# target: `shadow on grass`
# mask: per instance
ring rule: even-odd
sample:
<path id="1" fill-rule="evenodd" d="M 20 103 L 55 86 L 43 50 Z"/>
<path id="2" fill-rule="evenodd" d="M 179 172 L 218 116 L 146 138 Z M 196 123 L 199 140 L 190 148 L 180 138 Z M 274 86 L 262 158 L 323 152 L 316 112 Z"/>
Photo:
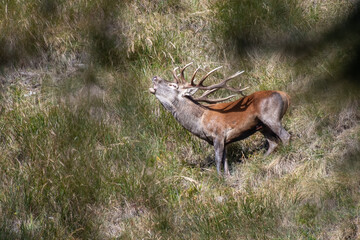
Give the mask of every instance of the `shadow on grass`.
<path id="1" fill-rule="evenodd" d="M 296 58 L 296 64 L 294 68 L 299 75 L 304 74 L 309 75 L 314 80 L 308 88 L 308 93 L 313 94 L 319 91 L 326 90 L 330 88 L 341 88 L 345 98 L 348 96 L 347 91 L 358 93 L 360 86 L 360 38 L 360 2 L 353 3 L 352 10 L 341 22 L 335 23 L 321 34 L 312 34 L 308 32 L 312 26 L 303 17 L 301 11 L 300 2 L 295 0 L 285 2 L 273 0 L 269 1 L 265 4 L 263 2 L 227 0 L 220 3 L 217 7 L 219 22 L 215 32 L 222 34 L 226 46 L 225 48 L 230 54 L 234 54 L 240 58 L 246 58 L 249 51 L 255 49 L 273 52 L 281 52 L 285 55 Z M 314 71 L 314 62 L 318 65 L 327 65 L 328 71 L 319 74 Z"/>

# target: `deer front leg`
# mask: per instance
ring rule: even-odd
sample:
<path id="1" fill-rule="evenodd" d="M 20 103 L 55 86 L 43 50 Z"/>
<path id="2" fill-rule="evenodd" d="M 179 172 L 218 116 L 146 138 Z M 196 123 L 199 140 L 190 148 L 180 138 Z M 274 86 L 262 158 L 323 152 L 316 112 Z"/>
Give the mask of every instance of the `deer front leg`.
<path id="1" fill-rule="evenodd" d="M 222 140 L 216 140 L 214 141 L 215 155 L 215 159 L 217 171 L 218 174 L 221 175 L 221 164 L 224 159 L 225 152 L 224 149 L 224 141 Z"/>
<path id="2" fill-rule="evenodd" d="M 229 165 L 228 166 L 228 161 L 226 157 L 226 145 L 224 148 L 223 158 L 224 166 L 224 173 L 226 176 L 230 176 Z"/>

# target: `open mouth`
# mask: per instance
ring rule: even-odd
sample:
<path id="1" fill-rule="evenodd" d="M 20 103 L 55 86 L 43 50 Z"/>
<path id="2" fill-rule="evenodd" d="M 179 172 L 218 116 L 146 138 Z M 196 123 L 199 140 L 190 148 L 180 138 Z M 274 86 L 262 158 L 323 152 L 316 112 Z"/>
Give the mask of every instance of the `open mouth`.
<path id="1" fill-rule="evenodd" d="M 156 89 L 155 85 L 154 86 L 153 88 L 149 88 L 150 93 L 155 94 L 156 93 Z M 154 85 L 157 80 L 157 76 L 154 76 L 152 79 L 152 80 L 153 83 Z"/>
<path id="2" fill-rule="evenodd" d="M 153 88 L 149 88 L 150 93 L 155 94 L 156 90 Z"/>

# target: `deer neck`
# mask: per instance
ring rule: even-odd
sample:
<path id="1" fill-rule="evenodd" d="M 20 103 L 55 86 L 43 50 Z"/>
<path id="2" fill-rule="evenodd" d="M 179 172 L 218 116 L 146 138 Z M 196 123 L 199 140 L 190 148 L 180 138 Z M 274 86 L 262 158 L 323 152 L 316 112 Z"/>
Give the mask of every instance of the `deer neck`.
<path id="1" fill-rule="evenodd" d="M 175 118 L 182 126 L 195 135 L 201 138 L 205 138 L 204 133 L 203 127 L 201 123 L 202 117 L 206 109 L 202 106 L 191 100 L 187 98 L 185 98 L 180 100 L 176 100 L 172 102 L 173 107 L 171 109 L 167 109 L 172 113 Z"/>

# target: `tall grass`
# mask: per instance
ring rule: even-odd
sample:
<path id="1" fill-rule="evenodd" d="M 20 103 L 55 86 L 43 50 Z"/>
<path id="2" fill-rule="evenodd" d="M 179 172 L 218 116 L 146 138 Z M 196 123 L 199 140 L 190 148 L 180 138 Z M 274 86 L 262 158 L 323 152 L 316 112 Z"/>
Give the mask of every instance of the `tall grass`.
<path id="1" fill-rule="evenodd" d="M 344 46 L 329 44 L 324 48 L 333 54 L 327 56 L 323 48 L 304 56 L 289 53 L 280 43 L 298 43 L 316 34 L 322 34 L 346 17 L 354 5 L 341 1 L 314 2 L 310 1 L 159 1 L 32 1 L 7 1 L 0 5 L 2 15 L 0 19 L 0 50 L 2 77 L 0 128 L 0 239 L 355 239 L 359 237 L 360 194 L 358 190 L 360 167 L 358 163 L 360 131 L 359 124 L 359 101 L 355 91 L 338 83 L 339 88 L 329 87 L 327 80 L 342 76 L 333 66 L 343 66 L 340 60 L 336 60 Z M 247 71 L 240 81 L 252 90 L 277 89 L 288 91 L 292 98 L 292 106 L 283 121 L 292 136 L 291 146 L 279 147 L 273 155 L 266 158 L 262 155 L 266 144 L 259 134 L 229 147 L 228 156 L 231 162 L 231 176 L 225 179 L 218 177 L 213 164 L 213 149 L 184 130 L 147 90 L 154 75 L 171 78 L 170 69 L 191 61 L 206 70 L 219 65 L 226 66 L 210 82 L 243 68 Z M 344 56 L 347 60 L 351 54 L 345 51 Z M 348 50 L 354 45 L 345 45 Z"/>

